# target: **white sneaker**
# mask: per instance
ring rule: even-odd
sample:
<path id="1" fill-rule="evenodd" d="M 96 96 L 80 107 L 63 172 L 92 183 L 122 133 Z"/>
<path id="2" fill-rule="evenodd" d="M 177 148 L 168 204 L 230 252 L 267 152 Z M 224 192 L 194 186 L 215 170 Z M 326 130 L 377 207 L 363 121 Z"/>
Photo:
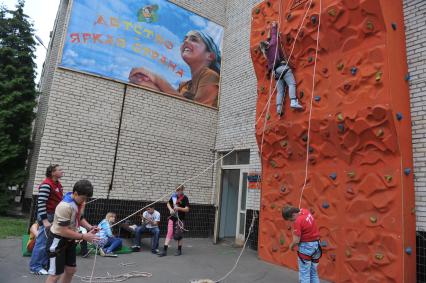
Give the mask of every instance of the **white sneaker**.
<path id="1" fill-rule="evenodd" d="M 296 99 L 291 99 L 290 107 L 296 109 L 303 109 L 303 106 L 299 104 L 298 100 Z"/>
<path id="2" fill-rule="evenodd" d="M 38 275 L 48 275 L 48 272 L 44 269 L 43 268 L 38 271 L 31 271 L 31 274 Z"/>

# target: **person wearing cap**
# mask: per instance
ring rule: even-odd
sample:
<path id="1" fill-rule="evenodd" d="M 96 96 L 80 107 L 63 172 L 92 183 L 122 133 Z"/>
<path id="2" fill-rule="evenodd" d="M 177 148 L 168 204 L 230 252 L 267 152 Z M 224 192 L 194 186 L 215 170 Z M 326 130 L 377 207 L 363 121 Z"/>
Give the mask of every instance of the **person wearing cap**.
<path id="1" fill-rule="evenodd" d="M 221 61 L 221 53 L 217 45 L 211 37 L 205 32 L 197 30 L 192 30 L 187 33 L 180 48 L 182 58 L 189 67 L 191 71 L 191 80 L 180 83 L 177 90 L 172 87 L 167 81 L 158 75 L 151 72 L 142 67 L 132 69 L 129 75 L 129 81 L 136 84 L 152 88 L 163 92 L 172 94 L 210 106 L 217 108 L 219 87 L 219 77 Z"/>
<path id="2" fill-rule="evenodd" d="M 298 208 L 291 206 L 285 206 L 282 210 L 282 215 L 285 220 L 293 222 L 293 240 L 289 247 L 292 252 L 295 246 L 298 245 L 298 253 L 299 281 L 302 283 L 320 283 L 317 271 L 317 267 L 322 253 L 321 247 L 319 241 L 319 231 L 315 222 L 315 220 L 311 213 L 306 208 Z"/>

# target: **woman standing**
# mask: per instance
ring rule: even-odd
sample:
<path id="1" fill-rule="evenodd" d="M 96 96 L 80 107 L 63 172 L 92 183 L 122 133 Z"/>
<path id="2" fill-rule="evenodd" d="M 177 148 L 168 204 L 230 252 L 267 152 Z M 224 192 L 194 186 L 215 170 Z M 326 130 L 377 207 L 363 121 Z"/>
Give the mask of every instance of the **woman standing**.
<path id="1" fill-rule="evenodd" d="M 169 200 L 167 204 L 170 214 L 168 221 L 168 226 L 167 233 L 163 250 L 159 255 L 161 257 L 166 256 L 169 243 L 172 239 L 178 241 L 178 249 L 175 255 L 178 256 L 182 255 L 183 232 L 184 230 L 184 222 L 186 214 L 189 212 L 189 202 L 188 198 L 184 193 L 184 186 L 182 185 L 176 189 L 176 191 Z"/>

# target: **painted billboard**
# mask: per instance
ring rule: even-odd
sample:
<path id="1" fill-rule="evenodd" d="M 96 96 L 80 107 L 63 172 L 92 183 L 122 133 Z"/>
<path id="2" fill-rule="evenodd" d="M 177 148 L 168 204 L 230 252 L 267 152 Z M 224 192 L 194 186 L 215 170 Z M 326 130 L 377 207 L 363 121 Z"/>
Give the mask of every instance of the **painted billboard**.
<path id="1" fill-rule="evenodd" d="M 100 76 L 134 84 L 146 88 L 182 97 L 208 106 L 217 107 L 223 33 L 223 27 L 202 17 L 165 0 L 131 0 L 123 1 L 107 0 L 103 1 L 85 0 L 73 0 L 72 9 L 62 56 L 61 66 L 75 70 L 95 74 Z"/>

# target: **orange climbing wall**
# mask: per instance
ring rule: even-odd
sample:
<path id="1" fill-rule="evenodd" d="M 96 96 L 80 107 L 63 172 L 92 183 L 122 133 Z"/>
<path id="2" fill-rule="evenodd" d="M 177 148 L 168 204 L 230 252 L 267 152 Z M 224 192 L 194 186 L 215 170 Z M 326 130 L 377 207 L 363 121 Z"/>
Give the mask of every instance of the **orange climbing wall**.
<path id="1" fill-rule="evenodd" d="M 302 198 L 302 206 L 311 210 L 319 226 L 324 253 L 319 266 L 320 277 L 335 282 L 415 282 L 415 225 L 410 116 L 402 0 L 322 0 L 320 39 L 311 124 L 307 185 Z M 264 260 L 297 269 L 297 255 L 288 249 L 292 233 L 289 224 L 282 219 L 281 208 L 286 204 L 298 205 L 305 174 L 307 132 L 310 103 L 312 95 L 312 81 L 320 0 L 313 0 L 311 6 L 307 7 L 310 0 L 264 1 L 252 10 L 251 54 L 258 82 L 257 118 L 261 121 L 256 126 L 256 136 L 260 149 L 265 118 L 266 126 L 261 156 L 263 170 L 262 175 L 259 238 L 259 255 Z M 270 88 L 266 70 L 266 61 L 261 55 L 258 48 L 259 41 L 266 39 L 268 26 L 273 20 L 280 21 L 281 42 L 288 55 L 296 39 L 293 57 L 298 97 L 306 110 L 300 112 L 290 111 L 287 98 L 284 116 L 280 119 L 275 112 L 275 95 L 268 114 L 260 116 L 267 102 Z M 299 37 L 294 39 L 306 9 L 309 9 Z"/>

